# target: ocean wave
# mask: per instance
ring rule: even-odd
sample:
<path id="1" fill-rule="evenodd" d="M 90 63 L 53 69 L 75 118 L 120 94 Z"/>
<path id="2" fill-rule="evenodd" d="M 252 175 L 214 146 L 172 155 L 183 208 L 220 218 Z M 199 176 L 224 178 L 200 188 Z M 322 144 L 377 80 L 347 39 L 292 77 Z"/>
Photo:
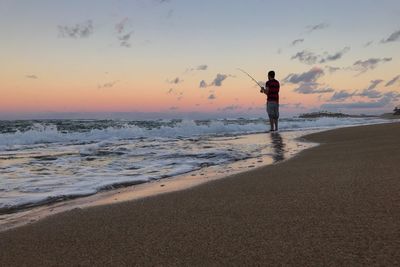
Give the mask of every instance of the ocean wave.
<path id="1" fill-rule="evenodd" d="M 257 139 L 247 134 L 267 131 L 267 122 L 262 119 L 248 120 L 244 119 L 226 120 L 193 121 L 189 120 L 158 122 L 153 121 L 137 123 L 119 121 L 113 122 L 91 122 L 89 126 L 83 127 L 81 121 L 75 125 L 73 121 L 63 122 L 71 127 L 68 131 L 48 122 L 37 122 L 26 128 L 0 134 L 0 157 L 3 161 L 0 167 L 0 190 L 2 194 L 2 200 L 0 204 L 0 214 L 16 212 L 21 209 L 88 195 L 95 194 L 100 191 L 171 177 L 216 165 L 223 166 L 242 160 L 268 157 L 274 162 L 305 148 L 298 145 L 290 145 L 293 141 L 284 136 L 299 135 L 310 129 L 332 128 L 352 125 L 369 124 L 386 122 L 386 120 L 369 118 L 329 118 L 307 119 L 292 118 L 280 120 L 280 129 L 284 132 L 276 143 L 269 134 Z"/>
<path id="2" fill-rule="evenodd" d="M 87 122 L 89 126 L 82 127 L 83 121 L 68 121 L 69 128 L 60 128 L 58 124 L 46 122 L 34 122 L 29 127 L 25 125 L 23 129 L 19 128 L 0 134 L 0 149 L 18 149 L 18 146 L 55 143 L 88 142 L 111 141 L 142 138 L 188 138 L 190 137 L 215 135 L 219 136 L 224 135 L 230 136 L 240 134 L 257 133 L 267 131 L 267 124 L 265 120 L 261 119 L 237 119 L 235 120 L 216 120 L 198 121 L 190 120 L 168 121 L 161 122 L 155 121 L 134 122 L 114 121 Z M 295 130 L 314 129 L 334 127 L 350 125 L 369 124 L 384 122 L 386 120 L 375 118 L 329 118 L 305 119 L 294 118 L 280 120 L 280 130 Z"/>

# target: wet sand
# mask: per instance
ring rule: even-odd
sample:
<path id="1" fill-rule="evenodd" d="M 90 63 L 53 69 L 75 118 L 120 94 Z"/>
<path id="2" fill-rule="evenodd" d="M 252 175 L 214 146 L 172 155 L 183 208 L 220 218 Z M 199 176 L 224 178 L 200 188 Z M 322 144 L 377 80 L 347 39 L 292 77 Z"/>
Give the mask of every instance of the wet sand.
<path id="1" fill-rule="evenodd" d="M 243 265 L 386 265 L 400 265 L 400 123 L 390 124 L 346 128 L 310 135 L 308 139 L 322 144 L 287 161 L 207 183 L 190 189 L 117 204 L 74 210 L 51 216 L 38 222 L 0 233 L 0 263 L 5 266 L 24 265 L 40 266 L 53 265 Z"/>
<path id="2" fill-rule="evenodd" d="M 238 146 L 245 144 L 269 144 L 260 150 L 258 157 L 241 160 L 232 163 L 220 165 L 208 166 L 201 169 L 180 175 L 139 184 L 133 186 L 123 187 L 112 190 L 103 191 L 90 196 L 76 198 L 20 210 L 12 213 L 2 213 L 0 209 L 0 232 L 37 221 L 52 215 L 78 208 L 86 208 L 95 206 L 112 204 L 149 197 L 160 194 L 168 193 L 182 190 L 225 177 L 247 171 L 251 169 L 276 163 L 290 158 L 296 155 L 303 150 L 318 145 L 305 141 L 302 137 L 307 133 L 309 134 L 317 131 L 312 131 L 290 132 L 276 133 L 272 135 L 262 134 L 254 134 L 238 136 L 233 139 L 228 139 L 231 145 Z M 227 142 L 226 138 L 217 138 L 213 141 L 217 147 L 222 142 Z"/>

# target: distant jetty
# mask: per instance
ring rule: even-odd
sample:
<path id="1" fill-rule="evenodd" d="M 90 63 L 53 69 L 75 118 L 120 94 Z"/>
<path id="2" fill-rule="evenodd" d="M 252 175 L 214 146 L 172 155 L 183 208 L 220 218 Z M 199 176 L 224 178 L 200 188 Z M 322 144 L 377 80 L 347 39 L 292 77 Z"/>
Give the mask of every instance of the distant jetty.
<path id="1" fill-rule="evenodd" d="M 323 117 L 338 118 L 349 118 L 347 117 L 358 118 L 375 117 L 377 116 L 369 115 L 363 115 L 365 114 L 357 115 L 353 115 L 342 113 L 336 112 L 320 111 L 318 112 L 306 113 L 299 115 L 299 118 L 308 118 L 306 119 L 313 118 L 319 118 Z"/>

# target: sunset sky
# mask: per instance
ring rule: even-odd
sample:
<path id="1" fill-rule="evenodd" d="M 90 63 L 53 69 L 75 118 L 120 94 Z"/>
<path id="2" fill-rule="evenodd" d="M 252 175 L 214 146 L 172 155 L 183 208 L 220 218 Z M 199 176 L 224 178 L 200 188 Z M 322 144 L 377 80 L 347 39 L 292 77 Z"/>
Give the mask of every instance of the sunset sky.
<path id="1" fill-rule="evenodd" d="M 348 113 L 377 113 L 389 112 L 400 103 L 400 0 L 315 1 L 221 0 L 117 0 L 113 1 L 97 0 L 0 0 L 0 32 L 1 36 L 0 57 L 0 115 L 42 113 L 149 112 L 175 114 L 206 113 L 236 115 L 234 114 L 265 115 L 265 98 L 250 79 L 236 68 L 241 68 L 252 74 L 257 80 L 265 82 L 268 70 L 275 70 L 281 85 L 281 111 L 288 115 L 320 110 L 340 111 Z"/>

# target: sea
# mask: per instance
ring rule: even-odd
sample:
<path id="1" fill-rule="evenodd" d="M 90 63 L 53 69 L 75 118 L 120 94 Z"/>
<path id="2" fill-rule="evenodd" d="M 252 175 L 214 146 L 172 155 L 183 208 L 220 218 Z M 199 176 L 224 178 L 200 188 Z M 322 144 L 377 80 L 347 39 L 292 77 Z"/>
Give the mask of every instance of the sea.
<path id="1" fill-rule="evenodd" d="M 267 123 L 264 118 L 247 119 L 243 118 L 228 119 L 192 120 L 182 119 L 136 120 L 8 120 L 0 121 L 0 215 L 12 214 L 39 206 L 95 194 L 104 191 L 165 179 L 170 179 L 183 174 L 205 170 L 210 167 L 227 166 L 236 162 L 255 159 L 263 164 L 273 164 L 291 157 L 309 146 L 298 138 L 307 133 L 348 126 L 383 123 L 388 121 L 381 118 L 311 118 L 307 119 L 294 117 L 280 120 L 280 132 L 272 134 L 267 133 Z M 256 135 L 266 137 L 263 139 L 251 137 Z"/>

